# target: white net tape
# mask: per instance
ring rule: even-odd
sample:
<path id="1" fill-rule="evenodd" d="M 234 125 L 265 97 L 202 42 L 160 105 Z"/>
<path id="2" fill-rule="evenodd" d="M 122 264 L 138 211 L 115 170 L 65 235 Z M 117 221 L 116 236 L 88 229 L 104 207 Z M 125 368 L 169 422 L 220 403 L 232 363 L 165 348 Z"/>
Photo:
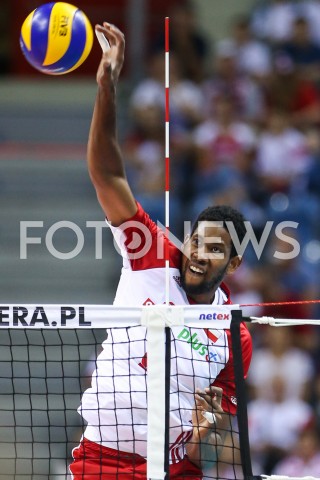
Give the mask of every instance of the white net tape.
<path id="1" fill-rule="evenodd" d="M 162 326 L 185 325 L 191 327 L 209 328 L 213 326 L 213 321 L 218 321 L 220 329 L 226 329 L 230 327 L 232 310 L 239 310 L 239 305 L 229 305 L 217 306 L 213 305 L 203 306 L 195 305 L 181 306 L 154 305 L 138 307 L 118 307 L 107 305 L 63 305 L 49 304 L 45 305 L 29 304 L 25 305 L 7 304 L 0 306 L 0 328 L 19 328 L 23 329 L 30 328 L 52 329 L 61 328 L 69 329 L 130 327 L 147 324 L 149 316 L 155 312 L 162 321 Z"/>

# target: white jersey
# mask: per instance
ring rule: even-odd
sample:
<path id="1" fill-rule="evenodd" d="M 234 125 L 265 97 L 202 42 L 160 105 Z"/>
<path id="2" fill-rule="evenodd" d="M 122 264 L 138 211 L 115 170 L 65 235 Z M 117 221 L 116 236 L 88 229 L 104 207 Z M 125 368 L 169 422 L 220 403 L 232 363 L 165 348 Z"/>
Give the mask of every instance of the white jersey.
<path id="1" fill-rule="evenodd" d="M 138 454 L 146 458 L 147 444 L 147 400 L 146 379 L 147 371 L 146 328 L 138 327 L 109 329 L 107 338 L 103 343 L 103 350 L 97 359 L 91 387 L 84 392 L 79 412 L 88 423 L 84 436 L 91 441 L 113 449 Z M 194 406 L 194 394 L 197 387 L 203 389 L 211 384 L 223 386 L 226 396 L 223 401 L 223 409 L 235 414 L 236 397 L 235 397 L 232 370 L 228 367 L 228 376 L 226 385 L 221 375 L 230 359 L 228 334 L 223 330 L 195 329 L 184 327 L 173 327 L 171 337 L 170 430 L 170 461 L 174 463 L 180 461 L 185 455 L 185 442 L 189 440 L 192 434 L 192 410 Z M 165 300 L 165 268 L 163 258 L 159 258 L 159 244 L 165 237 L 139 205 L 138 211 L 132 221 L 136 225 L 126 227 L 125 234 L 120 235 L 122 228 L 111 228 L 124 256 L 122 272 L 114 304 L 136 306 L 152 304 L 163 304 Z M 178 249 L 170 242 L 170 304 L 190 304 L 186 294 L 180 285 L 180 265 L 181 255 Z M 139 222 L 148 229 L 151 237 L 144 242 L 148 249 L 140 259 L 136 248 Z M 213 304 L 229 303 L 228 294 L 220 287 L 216 293 Z M 128 258 L 128 252 L 132 254 L 132 258 Z"/>

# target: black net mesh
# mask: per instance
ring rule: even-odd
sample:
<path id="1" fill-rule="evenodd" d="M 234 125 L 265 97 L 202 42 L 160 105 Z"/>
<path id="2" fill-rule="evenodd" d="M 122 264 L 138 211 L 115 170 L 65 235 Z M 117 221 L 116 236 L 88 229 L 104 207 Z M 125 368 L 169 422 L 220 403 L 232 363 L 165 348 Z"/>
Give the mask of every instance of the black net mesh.
<path id="1" fill-rule="evenodd" d="M 77 479 L 139 479 L 144 478 L 141 456 L 145 456 L 148 426 L 146 419 L 147 405 L 146 386 L 148 367 L 146 331 L 143 327 L 111 329 L 108 335 L 104 329 L 2 329 L 0 337 L 0 479 L 13 480 L 59 480 L 72 478 L 67 467 L 72 463 L 72 450 L 77 447 L 89 421 L 90 425 L 89 440 L 103 440 L 104 449 L 94 449 L 93 460 L 96 466 L 93 470 L 86 470 L 88 463 L 88 449 L 84 453 L 85 457 Z M 226 394 L 223 403 L 226 413 L 231 408 L 233 391 L 228 382 L 234 384 L 233 380 L 221 375 L 229 356 L 227 335 L 223 331 L 207 330 L 182 327 L 173 327 L 171 336 L 169 442 L 168 455 L 172 479 L 201 479 L 198 469 L 188 463 L 182 470 L 179 466 L 186 453 L 186 443 L 197 445 L 193 438 L 192 422 L 194 418 L 195 393 L 198 387 L 202 392 L 213 383 L 223 388 Z M 207 424 L 199 428 L 207 430 L 210 435 L 202 435 L 200 454 L 205 479 L 242 479 L 237 416 L 225 414 L 227 420 L 223 429 L 217 432 L 214 425 L 209 429 Z M 101 474 L 102 468 L 108 468 L 109 459 L 112 473 L 115 465 L 135 465 L 140 476 L 111 473 L 107 477 Z M 112 448 L 121 452 L 112 458 L 106 448 Z M 221 451 L 217 435 L 225 436 L 224 446 Z M 200 424 L 203 419 L 198 411 L 198 417 Z M 77 411 L 82 398 L 81 409 Z"/>

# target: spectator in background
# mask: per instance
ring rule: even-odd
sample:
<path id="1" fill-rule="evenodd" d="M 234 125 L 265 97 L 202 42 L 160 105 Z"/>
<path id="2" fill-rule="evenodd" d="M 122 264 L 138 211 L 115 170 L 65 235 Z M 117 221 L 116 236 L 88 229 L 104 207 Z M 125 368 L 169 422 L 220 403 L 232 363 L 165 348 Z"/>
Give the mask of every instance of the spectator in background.
<path id="1" fill-rule="evenodd" d="M 310 153 L 311 160 L 310 162 L 310 166 L 306 173 L 306 182 L 307 192 L 313 196 L 316 200 L 319 205 L 320 203 L 320 142 L 319 133 L 317 129 L 312 129 L 307 132 L 307 138 L 308 146 Z"/>
<path id="2" fill-rule="evenodd" d="M 252 20 L 252 28 L 255 35 L 260 38 L 268 42 L 272 46 L 278 46 L 282 44 L 290 38 L 292 30 L 293 22 L 295 18 L 296 12 L 294 3 L 289 0 L 272 0 L 267 2 L 261 7 L 256 8 L 253 13 Z"/>
<path id="3" fill-rule="evenodd" d="M 180 60 L 175 54 L 170 54 L 170 127 L 175 131 L 183 132 L 181 131 L 189 132 L 201 122 L 204 120 L 204 110 L 206 102 L 201 89 L 196 83 L 185 77 L 183 77 L 183 71 Z"/>
<path id="4" fill-rule="evenodd" d="M 297 17 L 294 22 L 291 38 L 283 45 L 282 49 L 285 54 L 287 54 L 302 76 L 312 81 L 319 83 L 320 79 L 320 46 L 315 43 L 312 39 L 308 20 L 303 17 Z"/>
<path id="5" fill-rule="evenodd" d="M 212 114 L 212 110 L 218 97 L 224 96 L 228 96 L 234 99 L 234 111 L 237 117 L 243 120 L 255 122 L 260 121 L 264 114 L 265 108 L 264 97 L 262 93 L 261 88 L 254 80 L 244 73 L 239 71 L 237 56 L 237 50 L 233 41 L 229 39 L 224 39 L 217 43 L 215 51 L 215 59 L 212 71 L 203 84 L 203 90 L 208 106 L 208 115 Z"/>
<path id="6" fill-rule="evenodd" d="M 313 42 L 320 46 L 320 31 L 319 27 L 320 23 L 320 0 L 302 0 L 299 4 L 299 15 L 303 16 L 308 20 L 310 28 L 311 38 Z"/>
<path id="7" fill-rule="evenodd" d="M 164 111 L 165 100 L 164 93 L 164 58 L 163 53 L 155 53 L 149 56 L 147 64 L 147 74 L 135 87 L 132 92 L 130 98 L 130 107 L 133 112 L 133 120 L 136 111 L 139 111 L 140 106 L 148 105 L 161 107 Z"/>
<path id="8" fill-rule="evenodd" d="M 195 182 L 195 186 L 197 195 L 207 195 L 218 191 L 222 186 L 230 185 L 230 181 L 246 174 L 250 169 L 256 140 L 255 133 L 247 123 L 235 120 L 235 103 L 232 97 L 225 95 L 216 96 L 214 103 L 214 112 L 211 117 L 198 126 L 195 130 L 194 134 L 194 138 L 197 154 L 197 161 L 198 173 Z"/>
<path id="9" fill-rule="evenodd" d="M 282 394 L 285 399 L 297 399 L 306 398 L 310 392 L 310 383 L 314 374 L 314 369 L 311 356 L 306 352 L 294 346 L 294 333 L 290 327 L 266 327 L 263 339 L 264 344 L 253 352 L 253 360 L 248 377 L 248 381 L 253 390 L 255 398 L 268 399 L 270 394 L 274 388 L 273 381 L 276 376 L 280 376 L 283 380 L 282 390 Z"/>
<path id="10" fill-rule="evenodd" d="M 211 204 L 228 204 L 236 206 L 248 215 L 255 226 L 260 225 L 264 220 L 264 214 L 260 206 L 253 202 L 250 195 L 254 178 L 252 174 L 255 156 L 256 138 L 255 132 L 248 123 L 236 119 L 234 99 L 226 95 L 221 95 L 215 99 L 212 115 L 195 129 L 193 137 L 196 167 L 193 177 L 193 187 L 194 195 L 191 218 L 195 218 L 197 208 L 204 208 Z"/>
<path id="11" fill-rule="evenodd" d="M 206 62 L 209 52 L 209 43 L 206 37 L 201 31 L 197 25 L 197 16 L 191 2 L 186 0 L 182 3 L 173 5 L 170 9 L 169 15 L 170 19 L 170 56 L 172 52 L 178 57 L 181 63 L 183 77 L 188 79 L 193 82 L 198 83 L 204 79 L 206 71 Z M 160 37 L 153 46 L 153 51 L 164 51 L 164 40 L 162 32 Z"/>
<path id="12" fill-rule="evenodd" d="M 295 477 L 299 476 L 300 477 L 309 476 L 320 477 L 320 441 L 318 432 L 312 428 L 308 428 L 300 433 L 298 441 L 290 453 L 277 464 L 271 474 L 278 475 L 282 475 Z"/>
<path id="13" fill-rule="evenodd" d="M 143 202 L 143 197 L 147 194 L 148 200 L 148 208 L 152 218 L 157 218 L 163 222 L 163 216 L 159 213 L 163 205 L 163 177 L 164 153 L 161 142 L 164 142 L 164 108 L 165 102 L 164 73 L 164 59 L 163 52 L 151 55 L 149 63 L 149 76 L 140 82 L 133 91 L 130 101 L 133 123 L 133 130 L 130 134 L 126 143 L 129 163 L 129 169 L 134 176 L 133 181 L 137 190 L 142 195 L 138 198 Z M 202 91 L 196 83 L 182 76 L 181 64 L 175 54 L 170 54 L 170 140 L 171 154 L 175 161 L 171 164 L 172 190 L 170 210 L 173 221 L 178 213 L 180 199 L 186 206 L 192 199 L 192 187 L 190 173 L 193 168 L 193 151 L 190 137 L 193 129 L 204 117 L 203 113 L 205 102 Z M 147 159 L 148 153 L 145 145 L 151 146 L 150 137 L 147 144 L 142 142 L 142 137 L 153 128 L 154 122 L 149 115 L 153 113 L 157 113 L 157 136 L 156 147 L 153 139 L 152 156 L 155 160 Z M 146 178 L 151 179 L 147 186 L 140 178 Z M 142 144 L 145 158 L 141 163 Z M 139 155 L 137 149 L 137 137 L 139 140 Z M 155 195 L 159 198 L 157 200 L 150 198 Z M 156 201 L 155 211 L 151 208 Z M 151 168 L 145 171 L 143 166 Z"/>
<path id="14" fill-rule="evenodd" d="M 201 89 L 196 83 L 183 76 L 183 72 L 180 60 L 174 53 L 170 55 L 170 125 L 172 129 L 180 131 L 189 131 L 203 120 L 203 113 L 205 104 L 205 100 Z M 131 95 L 130 104 L 134 112 L 140 108 L 141 104 L 145 104 L 156 105 L 164 109 L 165 101 L 164 70 L 164 57 L 163 52 L 154 54 L 149 58 L 148 67 L 148 76 L 144 79 L 136 86 Z"/>
<path id="15" fill-rule="evenodd" d="M 320 100 L 319 93 L 314 83 L 303 76 L 298 70 L 289 56 L 281 51 L 274 55 L 274 68 L 266 90 L 266 104 L 272 109 L 281 109 L 287 112 L 290 116 L 292 124 L 298 128 L 302 129 L 306 129 L 320 124 Z"/>
<path id="16" fill-rule="evenodd" d="M 295 199 L 295 203 L 300 206 L 300 214 L 298 217 L 300 221 L 308 222 L 309 226 L 309 236 L 306 240 L 311 241 L 320 237 L 320 227 L 319 223 L 314 221 L 315 218 L 319 218 L 320 214 L 320 141 L 318 129 L 313 128 L 306 132 L 306 137 L 310 159 L 308 167 L 302 180 L 301 188 L 297 198 Z M 314 299 L 318 297 L 320 293 L 316 292 Z M 314 283 L 319 284 L 317 280 Z M 305 226 L 308 227 L 307 223 Z"/>
<path id="17" fill-rule="evenodd" d="M 134 109 L 133 118 L 133 124 L 131 130 L 128 134 L 123 147 L 124 156 L 127 164 L 127 173 L 131 183 L 137 193 L 137 199 L 143 205 L 148 206 L 149 214 L 154 221 L 158 221 L 164 222 L 164 199 L 163 195 L 164 187 L 164 138 L 163 115 L 163 107 L 156 104 L 146 101 L 140 103 L 139 108 Z"/>
<path id="18" fill-rule="evenodd" d="M 269 388 L 263 397 L 258 397 L 250 402 L 248 406 L 249 435 L 253 460 L 260 466 L 261 473 L 270 474 L 280 459 L 284 458 L 295 445 L 299 435 L 313 420 L 313 413 L 311 407 L 303 400 L 294 396 L 287 396 L 287 385 L 286 376 L 288 372 L 278 372 L 273 369 L 273 373 L 269 380 Z M 266 364 L 263 368 L 268 368 Z"/>
<path id="19" fill-rule="evenodd" d="M 232 38 L 234 43 L 239 71 L 244 73 L 252 77 L 263 85 L 271 72 L 272 65 L 271 58 L 271 52 L 267 44 L 256 39 L 252 34 L 250 26 L 250 19 L 244 16 L 240 16 L 234 21 L 232 27 Z"/>
<path id="20" fill-rule="evenodd" d="M 317 350 L 316 361 L 315 361 L 317 368 L 317 374 L 314 379 L 312 387 L 312 389 L 311 404 L 315 412 L 316 419 L 315 423 L 315 427 L 316 427 L 318 432 L 320 432 L 320 367 L 320 352 L 318 351 Z M 319 334 L 317 339 L 319 345 Z"/>
<path id="21" fill-rule="evenodd" d="M 278 107 L 271 109 L 268 117 L 266 126 L 260 134 L 259 140 L 257 143 L 257 151 L 256 174 L 266 191 L 266 197 L 275 192 L 281 192 L 288 193 L 294 184 L 308 169 L 310 162 L 310 158 L 308 154 L 307 141 L 305 135 L 292 126 L 290 112 L 284 108 Z"/>
<path id="22" fill-rule="evenodd" d="M 260 309 L 260 316 L 271 316 L 277 318 L 285 318 L 300 319 L 315 318 L 314 305 L 310 303 L 291 303 L 317 298 L 318 294 L 318 284 L 314 274 L 310 272 L 310 267 L 305 262 L 300 250 L 303 241 L 299 239 L 304 237 L 302 216 L 294 216 L 295 220 L 299 219 L 299 225 L 294 235 L 291 228 L 285 228 L 279 237 L 271 234 L 271 242 L 267 244 L 262 257 L 262 262 L 253 266 L 250 277 L 252 283 L 261 296 L 261 302 L 282 302 L 284 305 L 268 305 Z M 288 362 L 286 350 L 291 351 L 289 358 L 292 353 L 302 352 L 302 359 L 305 364 L 306 371 L 314 372 L 314 359 L 315 353 L 318 349 L 318 327 L 304 324 L 294 327 L 288 334 L 293 350 L 287 346 L 281 344 L 282 340 L 281 334 L 274 341 L 279 341 L 280 345 L 275 344 L 276 350 L 272 353 L 268 347 L 272 340 L 264 339 L 264 329 L 260 327 L 255 328 L 255 335 L 256 345 L 266 347 L 271 358 L 280 358 L 280 364 Z M 288 220 L 288 213 L 283 217 Z M 281 225 L 277 220 L 276 225 Z"/>
<path id="23" fill-rule="evenodd" d="M 304 244 L 312 239 L 318 230 L 318 226 L 314 219 L 320 214 L 319 203 L 307 190 L 306 186 L 312 160 L 310 149 L 310 142 L 305 134 L 292 126 L 290 122 L 291 118 L 288 112 L 280 109 L 275 109 L 270 112 L 267 126 L 261 133 L 257 144 L 256 175 L 260 190 L 260 198 L 268 219 L 273 221 L 277 224 L 283 221 L 299 222 L 297 232 L 302 254 Z M 307 275 L 312 281 L 316 280 L 309 270 Z M 291 261 L 287 261 L 288 269 L 292 268 Z M 305 291 L 300 289 L 300 294 L 303 298 Z M 313 298 L 309 296 L 304 298 Z"/>
<path id="24" fill-rule="evenodd" d="M 291 229 L 283 230 L 287 236 L 282 237 L 282 235 L 272 237 L 272 241 L 268 253 L 268 264 L 263 268 L 270 271 L 270 276 L 276 277 L 273 283 L 277 291 L 277 297 L 283 302 L 295 301 L 312 299 L 316 297 L 315 286 L 313 279 L 310 275 L 308 270 L 299 257 L 300 239 L 303 235 L 302 229 L 302 225 L 299 224 L 293 234 Z M 281 315 L 280 307 L 275 314 L 281 317 L 285 316 L 288 318 L 307 318 L 312 316 L 312 304 L 306 304 L 304 305 L 293 305 L 295 306 L 286 305 Z M 299 220 L 302 221 L 300 215 Z"/>
<path id="25" fill-rule="evenodd" d="M 235 275 L 228 280 L 228 287 L 232 288 L 233 296 L 233 300 L 235 304 L 245 305 L 250 304 L 255 305 L 250 307 L 244 307 L 243 311 L 244 315 L 249 316 L 262 316 L 263 308 L 257 304 L 263 302 L 263 298 L 261 293 L 257 287 L 257 284 L 255 276 L 255 270 L 253 266 L 248 264 L 248 262 L 244 262 L 242 265 L 242 269 L 243 273 Z M 252 328 L 252 325 L 249 327 Z"/>

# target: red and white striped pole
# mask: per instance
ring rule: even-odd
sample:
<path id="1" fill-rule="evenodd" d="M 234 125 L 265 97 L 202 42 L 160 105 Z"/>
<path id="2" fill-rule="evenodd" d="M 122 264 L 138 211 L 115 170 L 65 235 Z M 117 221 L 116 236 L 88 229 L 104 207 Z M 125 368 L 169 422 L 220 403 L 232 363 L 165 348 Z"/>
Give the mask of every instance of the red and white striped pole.
<path id="1" fill-rule="evenodd" d="M 169 103 L 169 17 L 165 17 L 165 22 L 165 227 L 166 231 L 165 252 L 165 279 L 166 277 L 165 286 L 165 295 L 166 305 L 169 305 L 169 292 L 170 278 L 169 248 L 170 209 L 169 211 L 170 199 L 169 195 L 170 189 L 170 167 L 169 144 L 169 127 L 170 119 L 169 110 L 170 112 Z"/>

